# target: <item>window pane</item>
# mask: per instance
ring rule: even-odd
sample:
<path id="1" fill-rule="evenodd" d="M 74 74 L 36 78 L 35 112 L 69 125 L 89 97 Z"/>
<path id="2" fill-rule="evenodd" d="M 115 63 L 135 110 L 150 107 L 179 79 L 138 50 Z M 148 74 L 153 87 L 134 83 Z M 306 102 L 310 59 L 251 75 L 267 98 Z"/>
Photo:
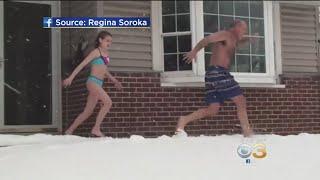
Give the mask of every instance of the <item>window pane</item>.
<path id="1" fill-rule="evenodd" d="M 164 53 L 176 53 L 177 51 L 177 40 L 176 36 L 172 36 L 170 37 L 164 37 Z"/>
<path id="2" fill-rule="evenodd" d="M 231 72 L 236 72 L 236 68 L 235 63 L 236 59 L 235 61 L 235 56 L 233 56 L 233 57 L 230 61 L 230 69 L 229 67 L 230 71 Z"/>
<path id="3" fill-rule="evenodd" d="M 208 44 L 205 48 L 205 52 L 211 52 L 212 46 L 213 48 L 214 43 L 212 43 Z"/>
<path id="4" fill-rule="evenodd" d="M 177 68 L 177 55 L 175 54 L 171 55 L 164 55 L 164 67 L 165 71 L 175 71 L 179 70 Z"/>
<path id="5" fill-rule="evenodd" d="M 251 31 L 251 35 L 255 35 L 264 36 L 264 20 L 256 19 L 251 19 L 250 22 L 251 29 L 250 33 Z"/>
<path id="6" fill-rule="evenodd" d="M 241 55 L 237 55 L 237 71 L 240 72 L 250 72 L 250 56 Z"/>
<path id="7" fill-rule="evenodd" d="M 188 1 L 176 1 L 177 3 L 177 13 L 188 13 L 190 12 L 190 8 L 189 6 L 190 2 Z"/>
<path id="8" fill-rule="evenodd" d="M 163 15 L 168 14 L 174 14 L 175 12 L 175 1 L 162 1 L 162 13 Z"/>
<path id="9" fill-rule="evenodd" d="M 264 55 L 265 53 L 265 45 L 264 38 L 256 38 L 252 41 L 254 42 L 251 42 L 251 54 L 255 54 Z"/>
<path id="10" fill-rule="evenodd" d="M 210 33 L 217 32 L 218 30 L 218 16 L 214 15 L 204 15 L 204 32 L 212 32 Z"/>
<path id="11" fill-rule="evenodd" d="M 235 15 L 238 16 L 249 16 L 249 5 L 248 1 L 235 1 L 234 4 L 235 2 L 234 6 L 235 4 Z"/>
<path id="12" fill-rule="evenodd" d="M 204 13 L 211 13 L 218 14 L 218 1 L 209 1 L 205 0 L 207 1 L 203 1 L 203 7 Z"/>
<path id="13" fill-rule="evenodd" d="M 205 68 L 207 72 L 209 65 L 210 67 L 210 63 L 211 53 L 205 53 Z"/>
<path id="14" fill-rule="evenodd" d="M 234 18 L 232 17 L 220 16 L 220 30 L 225 30 L 230 28 L 234 21 Z"/>
<path id="15" fill-rule="evenodd" d="M 183 54 L 179 54 L 179 69 L 180 71 L 187 70 L 192 70 L 192 63 L 188 64 L 183 60 Z"/>
<path id="16" fill-rule="evenodd" d="M 4 88 L 4 99 L 0 100 L 4 107 L 4 125 L 52 125 L 52 119 L 52 60 L 51 56 L 52 48 L 51 30 L 42 28 L 39 24 L 44 16 L 51 17 L 51 5 L 43 4 L 18 2 L 4 1 L 2 14 L 3 24 L 0 24 L 3 28 L 3 34 L 0 35 L 4 37 L 3 45 L 3 52 L 8 61 L 5 61 L 4 82 L 21 92 L 21 95 L 8 88 Z"/>
<path id="17" fill-rule="evenodd" d="M 250 16 L 253 17 L 263 17 L 263 1 L 250 1 Z"/>
<path id="18" fill-rule="evenodd" d="M 237 50 L 236 53 L 243 54 L 250 54 L 250 42 L 248 41 L 246 41 L 242 43 L 237 46 Z"/>
<path id="19" fill-rule="evenodd" d="M 190 15 L 178 15 L 177 18 L 177 27 L 178 25 L 177 31 L 190 31 Z"/>
<path id="20" fill-rule="evenodd" d="M 233 15 L 233 2 L 231 1 L 219 1 L 219 8 L 220 12 L 219 14 L 229 15 Z"/>
<path id="21" fill-rule="evenodd" d="M 263 5 L 262 1 L 217 1 L 209 1 L 203 0 L 204 35 L 206 36 L 211 34 L 220 30 L 226 30 L 230 28 L 234 22 L 235 19 L 242 20 L 246 22 L 248 26 L 248 32 L 244 35 L 253 38 L 257 36 L 256 40 L 252 39 L 242 43 L 237 46 L 236 53 L 230 61 L 230 72 L 253 72 L 264 73 L 266 72 L 265 57 L 264 22 Z M 216 45 L 211 43 L 211 47 L 205 47 L 205 60 L 206 70 L 208 66 L 209 66 L 212 46 Z"/>
<path id="22" fill-rule="evenodd" d="M 163 16 L 163 33 L 170 32 L 174 32 L 176 31 L 175 22 L 175 16 Z"/>
<path id="23" fill-rule="evenodd" d="M 265 62 L 265 56 L 252 56 L 252 72 L 259 73 L 266 73 Z"/>
<path id="24" fill-rule="evenodd" d="M 192 45 L 191 39 L 191 35 L 186 35 L 182 36 L 178 36 L 178 40 L 179 52 L 189 52 L 191 49 L 191 43 Z"/>

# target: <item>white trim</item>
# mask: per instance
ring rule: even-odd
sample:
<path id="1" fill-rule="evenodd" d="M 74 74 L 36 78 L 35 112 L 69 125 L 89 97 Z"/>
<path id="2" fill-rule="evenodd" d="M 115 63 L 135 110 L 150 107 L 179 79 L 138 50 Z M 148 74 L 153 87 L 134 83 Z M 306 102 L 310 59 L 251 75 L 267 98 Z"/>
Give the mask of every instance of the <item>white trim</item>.
<path id="1" fill-rule="evenodd" d="M 61 133 L 62 129 L 62 92 L 61 77 L 61 30 L 59 29 L 52 29 L 52 70 L 51 68 L 52 74 L 52 120 L 53 124 L 51 124 L 55 127 L 58 127 L 58 129 Z M 56 0 L 56 4 L 52 6 L 52 15 L 55 16 L 60 17 L 61 15 L 61 2 Z"/>
<path id="2" fill-rule="evenodd" d="M 320 72 L 320 31 L 319 33 L 320 27 L 320 4 L 314 8 L 316 8 L 316 33 L 317 31 L 316 36 L 316 45 L 317 55 L 318 61 L 317 59 L 318 72 Z"/>
<path id="3" fill-rule="evenodd" d="M 213 13 L 202 13 L 205 15 L 212 15 L 225 17 L 240 18 L 248 18 L 248 16 L 244 16 L 232 15 L 221 14 L 217 13 L 219 14 Z M 264 18 L 258 17 L 250 17 L 250 19 L 261 20 L 265 19 Z M 250 12 L 250 9 L 249 10 Z"/>
<path id="4" fill-rule="evenodd" d="M 5 63 L 4 62 L 0 62 L 0 128 L 4 123 L 4 86 L 4 67 Z M 0 1 L 0 60 L 4 59 L 4 24 L 3 26 L 4 20 L 4 14 L 3 1 Z"/>
<path id="5" fill-rule="evenodd" d="M 269 76 L 274 77 L 275 73 L 274 54 L 274 48 L 273 43 L 274 45 L 273 24 L 272 1 L 263 1 L 264 5 L 264 15 L 265 19 L 264 22 L 265 32 L 264 30 L 265 36 L 265 53 L 266 67 L 268 66 L 268 68 L 266 68 L 267 73 Z"/>
<path id="6" fill-rule="evenodd" d="M 155 71 L 159 71 L 163 72 L 164 70 L 164 64 L 161 57 L 163 52 L 161 51 L 163 48 L 161 34 L 162 30 L 160 29 L 162 21 L 161 20 L 161 16 L 158 15 L 161 14 L 162 9 L 161 2 L 162 1 L 151 1 L 151 20 L 152 40 L 152 46 L 153 70 Z"/>
<path id="7" fill-rule="evenodd" d="M 194 3 L 195 14 L 194 16 L 195 18 L 196 16 L 194 25 L 195 27 L 193 35 L 194 36 L 192 44 L 192 47 L 194 47 L 198 42 L 204 38 L 204 25 L 203 6 L 203 2 L 201 1 L 193 1 Z M 205 51 L 203 47 L 198 53 L 196 59 L 198 61 L 194 62 L 193 60 L 194 68 L 196 71 L 195 75 L 202 76 L 205 74 Z"/>
<path id="8" fill-rule="evenodd" d="M 51 69 L 52 79 L 52 85 L 51 89 L 52 95 L 51 99 L 52 103 L 52 124 L 50 125 L 4 125 L 4 107 L 1 109 L 2 113 L 0 121 L 0 131 L 3 130 L 7 131 L 11 129 L 14 131 L 21 129 L 30 129 L 30 131 L 34 131 L 31 129 L 50 128 L 58 128 L 60 131 L 62 127 L 62 111 L 61 103 L 62 105 L 61 96 L 61 55 L 61 33 L 60 29 L 51 29 L 52 48 L 51 55 L 52 71 Z M 51 6 L 51 16 L 60 16 L 61 12 L 60 11 L 60 1 L 13 1 L 16 2 L 30 3 L 39 4 L 46 4 Z M 4 27 L 3 14 L 0 19 L 0 28 Z M 3 2 L 0 2 L 0 12 L 3 12 Z M 0 45 L 0 51 L 3 51 L 4 45 L 2 44 L 2 48 Z M 0 102 L 3 106 L 5 96 Z M 3 28 L 1 33 L 0 38 L 3 36 Z M 3 94 L 3 88 L 1 88 L 2 92 Z M 0 39 L 3 43 L 3 39 Z"/>
<path id="9" fill-rule="evenodd" d="M 320 5 L 320 1 L 276 1 L 279 3 L 287 3 L 296 4 L 311 5 Z"/>
<path id="10" fill-rule="evenodd" d="M 197 24 L 197 17 L 196 15 L 198 14 L 196 6 L 198 4 L 197 1 L 191 1 L 189 2 L 190 12 L 190 23 L 191 45 L 191 50 L 197 42 L 196 33 L 197 32 L 196 29 L 198 28 L 196 22 Z M 198 63 L 195 63 L 193 60 L 192 65 L 192 71 L 195 76 L 198 72 Z"/>
<path id="11" fill-rule="evenodd" d="M 191 72 L 193 71 L 187 71 L 185 72 L 166 72 L 161 74 L 161 82 L 166 83 L 175 83 L 194 82 L 204 83 L 204 81 L 205 77 L 200 75 L 198 76 L 195 75 Z M 266 83 L 271 84 L 269 83 L 275 84 L 274 82 L 274 78 L 264 74 L 254 73 L 251 75 L 247 75 L 241 74 L 236 75 L 235 73 L 231 73 L 234 77 L 235 80 L 240 83 L 258 83 L 256 84 L 262 83 Z"/>
<path id="12" fill-rule="evenodd" d="M 30 1 L 16 0 L 11 0 L 11 2 L 19 2 L 28 3 L 41 4 L 45 4 L 52 5 L 53 6 L 57 4 L 57 1 Z"/>
<path id="13" fill-rule="evenodd" d="M 174 32 L 162 33 L 161 35 L 162 39 L 164 37 L 176 36 L 181 35 L 191 35 L 192 33 L 192 31 L 186 31 L 184 32 Z"/>
<path id="14" fill-rule="evenodd" d="M 17 128 L 12 127 L 8 128 L 9 127 L 1 128 L 1 133 L 13 133 L 11 132 L 18 133 L 23 133 L 27 134 L 32 133 L 41 133 L 45 132 L 52 133 L 56 133 L 55 130 L 58 130 L 59 132 L 59 129 L 51 127 L 39 126 L 36 127 L 32 126 L 26 126 Z M 50 130 L 52 131 L 49 131 Z"/>
<path id="15" fill-rule="evenodd" d="M 280 3 L 276 1 L 274 2 L 273 3 L 273 12 L 274 18 L 273 16 L 274 26 L 274 37 L 275 41 L 274 46 L 276 67 L 276 77 L 281 74 L 283 73 L 282 62 L 282 51 L 281 32 L 281 20 L 280 15 L 281 17 L 280 7 Z"/>
<path id="16" fill-rule="evenodd" d="M 14 132 L 14 130 L 23 129 L 35 129 L 50 128 L 54 129 L 57 128 L 59 129 L 59 127 L 51 125 L 4 125 L 6 126 L 2 126 L 0 130 L 1 133 L 2 131 L 2 129 L 6 129 L 7 130 L 12 129 Z"/>
<path id="17" fill-rule="evenodd" d="M 319 75 L 320 73 L 320 31 L 319 33 L 320 29 L 320 3 L 315 6 L 316 14 L 316 44 L 317 58 L 318 58 L 317 62 L 318 68 L 317 67 L 318 71 Z"/>
<path id="18" fill-rule="evenodd" d="M 284 88 L 287 87 L 283 84 L 276 84 L 270 83 L 272 84 L 264 83 L 239 83 L 240 87 L 243 88 L 277 88 Z M 186 82 L 174 83 L 170 83 L 162 82 L 161 85 L 163 87 L 205 87 L 205 84 L 202 82 L 195 81 L 193 82 Z"/>

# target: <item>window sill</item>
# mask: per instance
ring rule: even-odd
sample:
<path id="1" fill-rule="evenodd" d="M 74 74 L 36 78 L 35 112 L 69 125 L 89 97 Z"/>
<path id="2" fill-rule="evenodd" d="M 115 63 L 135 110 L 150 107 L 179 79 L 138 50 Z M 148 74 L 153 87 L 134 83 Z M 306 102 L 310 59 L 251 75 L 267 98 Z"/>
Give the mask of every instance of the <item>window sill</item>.
<path id="1" fill-rule="evenodd" d="M 254 76 L 256 77 L 250 76 L 235 76 L 235 80 L 239 83 L 240 87 L 248 87 L 252 88 L 256 87 L 257 88 L 285 88 L 285 84 L 277 84 L 275 78 L 268 76 L 266 76 L 260 75 L 260 77 Z M 204 76 L 179 77 L 179 76 L 174 77 L 170 77 L 162 76 L 161 79 L 161 86 L 164 87 L 204 87 L 205 85 L 204 80 Z"/>
<path id="2" fill-rule="evenodd" d="M 285 88 L 285 85 L 283 84 L 277 84 L 259 83 L 251 83 L 253 84 L 245 83 L 239 83 L 240 87 L 247 88 Z M 161 83 L 161 87 L 204 87 L 204 82 L 198 82 L 180 83 L 175 83 L 163 82 L 165 83 Z"/>

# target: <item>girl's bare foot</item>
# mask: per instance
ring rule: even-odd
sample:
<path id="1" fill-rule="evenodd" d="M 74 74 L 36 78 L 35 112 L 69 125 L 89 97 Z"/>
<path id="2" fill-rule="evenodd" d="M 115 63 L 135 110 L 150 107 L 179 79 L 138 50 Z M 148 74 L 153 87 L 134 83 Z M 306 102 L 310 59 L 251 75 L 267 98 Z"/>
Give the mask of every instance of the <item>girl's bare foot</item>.
<path id="1" fill-rule="evenodd" d="M 99 130 L 101 129 L 95 130 L 97 129 L 92 129 L 91 133 L 93 136 L 100 137 L 105 137 L 105 135 Z"/>

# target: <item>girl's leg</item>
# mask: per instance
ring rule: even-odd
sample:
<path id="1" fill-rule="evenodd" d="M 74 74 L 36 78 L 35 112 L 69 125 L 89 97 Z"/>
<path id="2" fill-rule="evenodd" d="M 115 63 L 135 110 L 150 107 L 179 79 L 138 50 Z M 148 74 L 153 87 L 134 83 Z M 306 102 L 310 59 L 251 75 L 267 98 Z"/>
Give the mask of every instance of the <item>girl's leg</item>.
<path id="1" fill-rule="evenodd" d="M 92 114 L 95 107 L 97 103 L 99 97 L 97 91 L 94 89 L 97 89 L 94 84 L 88 82 L 87 87 L 89 91 L 89 94 L 87 98 L 87 102 L 83 112 L 79 114 L 72 124 L 65 132 L 65 134 L 70 135 L 71 135 L 76 128 L 81 124 Z"/>
<path id="2" fill-rule="evenodd" d="M 91 132 L 92 134 L 101 137 L 105 135 L 101 132 L 100 126 L 101 128 L 101 124 L 104 118 L 109 111 L 112 105 L 112 103 L 111 99 L 108 95 L 103 89 L 104 88 L 99 88 L 98 92 L 99 96 L 99 98 L 102 102 L 102 106 L 100 110 L 96 119 L 96 122 Z"/>

